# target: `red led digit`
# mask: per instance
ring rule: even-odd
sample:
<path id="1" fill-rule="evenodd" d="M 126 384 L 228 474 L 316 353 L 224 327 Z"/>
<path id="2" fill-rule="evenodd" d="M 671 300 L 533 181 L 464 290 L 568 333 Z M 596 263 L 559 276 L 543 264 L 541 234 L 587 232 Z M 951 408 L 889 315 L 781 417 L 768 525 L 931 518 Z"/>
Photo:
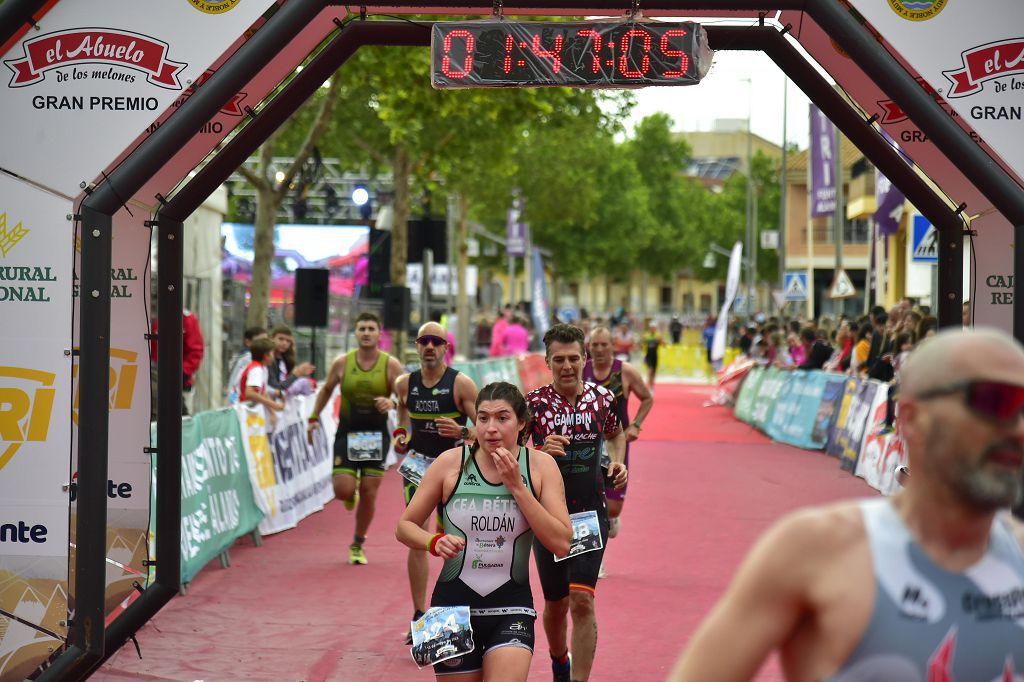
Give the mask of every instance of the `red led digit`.
<path id="1" fill-rule="evenodd" d="M 548 50 L 541 47 L 540 36 L 535 33 L 532 38 L 532 51 L 540 57 L 552 59 L 552 69 L 555 74 L 560 73 L 561 61 L 560 54 L 563 43 L 563 38 L 560 34 L 555 37 L 554 46 L 554 50 Z"/>
<path id="2" fill-rule="evenodd" d="M 445 35 L 443 47 L 444 51 L 444 56 L 442 60 L 442 71 L 446 77 L 456 79 L 463 78 L 469 75 L 472 68 L 473 58 L 473 53 L 475 46 L 475 39 L 469 30 L 458 29 L 452 31 Z M 452 42 L 453 38 L 464 38 L 465 42 L 466 56 L 461 70 L 453 70 L 451 67 L 451 58 L 450 58 Z"/>
<path id="3" fill-rule="evenodd" d="M 650 53 L 652 45 L 652 41 L 650 33 L 644 30 L 634 28 L 626 32 L 620 40 L 620 50 L 619 69 L 622 75 L 629 78 L 642 78 L 650 68 Z M 628 61 L 630 49 L 630 42 L 633 37 L 641 38 L 644 52 L 640 70 L 630 69 Z"/>
<path id="4" fill-rule="evenodd" d="M 590 29 L 577 31 L 577 36 L 588 36 L 592 38 L 593 42 L 593 47 L 592 70 L 595 74 L 600 72 L 600 66 L 599 55 L 602 45 L 602 37 L 598 31 Z"/>
<path id="5" fill-rule="evenodd" d="M 505 49 L 506 53 L 504 58 L 503 67 L 504 74 L 510 74 L 512 63 L 512 59 L 511 55 L 514 44 L 514 39 L 512 35 L 507 35 L 505 42 Z"/>
<path id="6" fill-rule="evenodd" d="M 685 76 L 688 70 L 690 57 L 685 50 L 672 48 L 669 45 L 670 38 L 686 36 L 687 31 L 680 29 L 673 29 L 665 32 L 660 39 L 660 48 L 662 53 L 668 57 L 680 57 L 680 69 L 677 71 L 668 71 L 664 72 L 663 77 L 668 78 L 677 78 Z"/>

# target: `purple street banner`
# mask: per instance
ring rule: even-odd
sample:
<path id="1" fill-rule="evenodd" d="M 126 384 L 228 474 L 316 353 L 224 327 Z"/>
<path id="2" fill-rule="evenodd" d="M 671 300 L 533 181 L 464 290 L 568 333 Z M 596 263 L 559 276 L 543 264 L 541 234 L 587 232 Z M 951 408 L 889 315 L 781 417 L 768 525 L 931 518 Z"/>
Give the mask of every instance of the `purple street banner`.
<path id="1" fill-rule="evenodd" d="M 526 251 L 526 225 L 521 221 L 522 203 L 522 199 L 516 198 L 507 213 L 507 228 L 506 251 L 508 256 L 515 257 L 521 257 L 525 255 Z"/>
<path id="2" fill-rule="evenodd" d="M 548 295 L 543 260 L 539 250 L 535 248 L 533 250 L 531 310 L 535 329 L 541 337 L 550 329 L 551 314 L 551 305 Z"/>
<path id="3" fill-rule="evenodd" d="M 903 193 L 887 178 L 880 172 L 876 170 L 876 210 L 873 217 L 878 227 L 878 233 L 879 237 L 892 235 L 898 233 L 905 200 Z"/>
<path id="4" fill-rule="evenodd" d="M 811 216 L 816 217 L 834 214 L 836 205 L 836 187 L 834 173 L 836 148 L 835 143 L 836 139 L 834 125 L 815 105 L 810 104 L 810 161 L 811 183 Z"/>

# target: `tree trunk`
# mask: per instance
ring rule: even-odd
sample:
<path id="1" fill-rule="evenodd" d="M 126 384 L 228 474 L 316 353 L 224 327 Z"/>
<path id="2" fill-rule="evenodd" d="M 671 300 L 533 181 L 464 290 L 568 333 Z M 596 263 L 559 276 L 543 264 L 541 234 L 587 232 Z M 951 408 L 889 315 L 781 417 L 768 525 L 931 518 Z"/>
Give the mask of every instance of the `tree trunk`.
<path id="1" fill-rule="evenodd" d="M 456 294 L 457 336 L 457 348 L 462 348 L 467 358 L 471 357 L 470 338 L 470 314 L 467 288 L 468 247 L 467 243 L 469 227 L 468 220 L 468 203 L 466 198 L 463 194 L 459 194 L 456 202 L 458 207 L 457 226 L 457 233 L 455 247 L 458 276 L 458 288 Z"/>
<path id="2" fill-rule="evenodd" d="M 257 199 L 255 221 L 254 254 L 249 303 L 246 320 L 247 327 L 262 326 L 268 325 L 268 312 L 271 271 L 271 263 L 274 253 L 274 231 L 279 199 L 271 182 L 255 184 Z M 259 149 L 259 177 L 266 177 L 269 172 L 270 161 L 272 156 L 272 144 L 269 140 Z"/>
<path id="3" fill-rule="evenodd" d="M 391 236 L 390 275 L 391 284 L 395 286 L 404 286 L 406 282 L 406 269 L 408 258 L 408 223 L 410 211 L 410 176 L 412 167 L 408 149 L 403 146 L 398 146 L 395 153 L 393 165 L 394 217 Z M 394 332 L 394 354 L 403 362 L 407 331 L 404 327 Z"/>

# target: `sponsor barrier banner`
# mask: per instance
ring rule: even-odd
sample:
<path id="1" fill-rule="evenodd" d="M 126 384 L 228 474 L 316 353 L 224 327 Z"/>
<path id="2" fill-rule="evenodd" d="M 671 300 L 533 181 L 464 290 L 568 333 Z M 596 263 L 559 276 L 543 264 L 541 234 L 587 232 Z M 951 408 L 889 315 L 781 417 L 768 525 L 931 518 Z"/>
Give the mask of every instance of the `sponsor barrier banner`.
<path id="1" fill-rule="evenodd" d="M 790 373 L 781 392 L 784 399 L 778 401 L 766 426 L 766 433 L 774 440 L 807 449 L 815 449 L 823 447 L 824 443 L 815 440 L 813 436 L 818 420 L 819 409 L 822 404 L 824 391 L 828 378 L 826 372 L 797 370 Z"/>
<path id="2" fill-rule="evenodd" d="M 71 445 L 71 419 L 67 410 L 72 394 L 71 334 L 73 226 L 68 217 L 73 211 L 72 202 L 0 173 L 0 298 L 4 320 L 0 333 L 4 349 L 0 367 L 0 611 L 0 679 L 25 679 L 62 644 L 68 617 L 68 491 Z"/>
<path id="3" fill-rule="evenodd" d="M 845 379 L 835 418 L 829 428 L 828 439 L 826 445 L 826 453 L 834 457 L 840 458 L 843 454 L 843 448 L 841 437 L 846 427 L 848 420 L 852 403 L 859 390 L 860 380 L 854 377 L 850 377 Z"/>
<path id="4" fill-rule="evenodd" d="M 518 371 L 519 385 L 523 392 L 527 393 L 551 382 L 551 373 L 544 360 L 544 356 L 539 354 L 525 354 L 519 356 L 516 360 Z"/>
<path id="5" fill-rule="evenodd" d="M 190 582 L 205 564 L 230 547 L 235 540 L 255 529 L 264 515 L 255 503 L 245 453 L 242 447 L 242 434 L 236 412 L 231 408 L 217 411 L 201 413 L 194 418 L 185 418 L 182 425 L 181 558 L 182 582 Z"/>
<path id="6" fill-rule="evenodd" d="M 907 464 L 905 442 L 900 434 L 886 425 L 884 419 L 884 402 L 881 421 L 874 422 L 866 437 L 862 454 L 857 466 L 856 475 L 862 478 L 870 485 L 883 494 L 890 495 L 898 491 L 900 487 L 896 479 L 896 469 Z"/>
<path id="7" fill-rule="evenodd" d="M 822 395 L 815 417 L 814 427 L 811 434 L 811 438 L 815 448 L 820 449 L 826 448 L 839 413 L 839 409 L 842 402 L 847 381 L 846 377 L 840 375 L 825 373 Z"/>
<path id="8" fill-rule="evenodd" d="M 307 442 L 307 419 L 313 406 L 313 396 L 299 396 L 288 400 L 285 409 L 277 415 L 273 431 L 268 435 L 263 406 L 252 407 L 242 403 L 234 408 L 240 422 L 243 446 L 247 457 L 255 502 L 265 515 L 259 526 L 260 533 L 266 535 L 295 527 L 301 519 L 320 509 L 333 498 L 331 449 L 334 436 L 331 419 L 321 418 L 321 428 L 314 430 L 313 445 Z"/>
<path id="9" fill-rule="evenodd" d="M 719 405 L 726 405 L 735 403 L 739 392 L 748 374 L 757 364 L 751 358 L 740 357 L 718 372 L 718 386 L 709 403 Z"/>
<path id="10" fill-rule="evenodd" d="M 873 413 L 877 398 L 884 399 L 888 386 L 877 381 L 871 380 L 862 380 L 856 394 L 853 398 L 844 428 L 838 439 L 843 451 L 840 460 L 841 468 L 852 473 L 856 471 L 857 463 L 860 457 L 868 424 L 869 415 Z"/>
<path id="11" fill-rule="evenodd" d="M 751 414 L 752 424 L 762 431 L 766 431 L 766 426 L 770 422 L 789 379 L 789 372 L 774 368 L 767 368 L 758 388 L 757 396 Z"/>
<path id="12" fill-rule="evenodd" d="M 0 117 L 15 134 L 7 135 L 0 149 L 0 166 L 71 198 L 81 193 L 81 182 L 91 182 L 134 140 L 204 74 L 208 67 L 272 4 L 270 0 L 250 2 L 194 2 L 190 0 L 143 0 L 129 4 L 115 0 L 92 0 L 88 2 L 60 2 L 3 55 L 4 91 L 0 101 Z"/>
<path id="13" fill-rule="evenodd" d="M 753 410 L 759 393 L 760 385 L 764 378 L 765 374 L 764 368 L 758 367 L 754 367 L 748 373 L 740 389 L 736 403 L 735 414 L 737 418 L 746 423 L 752 424 L 753 420 Z"/>

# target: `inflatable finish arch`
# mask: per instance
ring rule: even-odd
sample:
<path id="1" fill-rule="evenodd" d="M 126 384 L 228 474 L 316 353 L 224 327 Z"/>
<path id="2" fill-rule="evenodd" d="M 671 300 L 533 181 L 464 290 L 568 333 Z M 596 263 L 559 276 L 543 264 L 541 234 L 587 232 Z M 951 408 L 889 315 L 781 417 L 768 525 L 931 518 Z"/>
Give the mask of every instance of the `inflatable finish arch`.
<path id="1" fill-rule="evenodd" d="M 449 4 L 364 2 L 365 21 L 323 0 L 249 1 L 153 0 L 137 12 L 124 12 L 115 0 L 98 0 L 76 14 L 71 1 L 7 1 L 0 5 L 0 43 L 11 78 L 0 112 L 7 122 L 0 151 L 0 212 L 13 230 L 18 218 L 8 206 L 21 194 L 41 193 L 52 223 L 68 216 L 80 225 L 77 316 L 71 311 L 70 292 L 60 313 L 78 319 L 78 464 L 74 608 L 64 648 L 39 678 L 78 679 L 86 676 L 165 604 L 180 587 L 180 451 L 182 227 L 185 219 L 361 45 L 427 46 L 430 28 L 399 21 L 377 21 L 374 14 L 492 15 L 492 6 L 468 1 Z M 989 0 L 983 10 L 963 0 L 933 3 L 929 10 L 909 10 L 899 0 L 651 0 L 638 3 L 647 16 L 730 17 L 741 26 L 707 25 L 712 49 L 762 50 L 767 53 L 936 227 L 940 234 L 940 323 L 959 324 L 964 229 L 976 232 L 980 274 L 1014 274 L 1024 262 L 1012 245 L 1024 234 L 1024 153 L 1000 114 L 1012 119 L 1024 96 L 997 84 L 1015 76 L 1009 65 L 984 71 L 984 47 L 997 42 L 1010 50 L 1024 45 L 1024 37 L 1002 33 L 1024 27 L 1024 7 L 1014 0 Z M 113 248 L 123 225 L 157 230 L 159 257 L 159 344 L 157 450 L 156 581 L 115 618 L 109 619 L 105 582 L 108 517 L 107 485 L 114 444 L 111 440 L 112 304 Z M 109 70 L 83 71 L 97 94 L 34 95 L 31 89 L 77 78 L 74 60 L 61 62 L 61 45 L 70 45 L 87 25 L 112 27 L 87 36 L 89 49 L 99 55 L 98 37 L 106 41 Z M 503 6 L 508 15 L 623 15 L 631 3 L 565 0 L 555 3 L 521 1 Z M 978 305 L 978 320 L 1024 333 L 1024 300 L 1014 295 L 1012 309 Z M 71 403 L 70 365 L 56 360 L 47 367 L 68 379 L 57 390 L 57 405 Z M 132 79 L 144 92 L 133 99 L 99 78 Z M 272 99 L 262 100 L 323 42 L 315 58 Z M 71 355 L 75 340 L 66 334 L 72 320 L 62 319 L 55 343 Z M 798 49 L 797 44 L 841 85 L 848 99 L 839 94 Z M 36 443 L 51 459 L 72 441 Z M 7 519 L 5 469 L 0 461 L 0 510 Z M 121 107 L 127 118 L 91 118 L 90 107 L 105 114 Z M 126 70 L 117 65 L 118 45 L 135 60 Z M 912 167 L 881 133 L 887 132 L 917 164 Z M 183 41 L 161 40 L 172 23 Z M 34 445 L 28 425 L 19 458 Z M 130 206 L 141 214 L 135 223 L 124 215 Z M 957 42 L 968 22 L 977 29 Z M 205 41 L 205 51 L 181 47 Z M 68 499 L 50 495 L 58 510 Z M 60 110 L 79 108 L 73 120 Z M 50 125 L 44 136 L 35 118 Z M 83 150 L 86 135 L 97 149 Z"/>

